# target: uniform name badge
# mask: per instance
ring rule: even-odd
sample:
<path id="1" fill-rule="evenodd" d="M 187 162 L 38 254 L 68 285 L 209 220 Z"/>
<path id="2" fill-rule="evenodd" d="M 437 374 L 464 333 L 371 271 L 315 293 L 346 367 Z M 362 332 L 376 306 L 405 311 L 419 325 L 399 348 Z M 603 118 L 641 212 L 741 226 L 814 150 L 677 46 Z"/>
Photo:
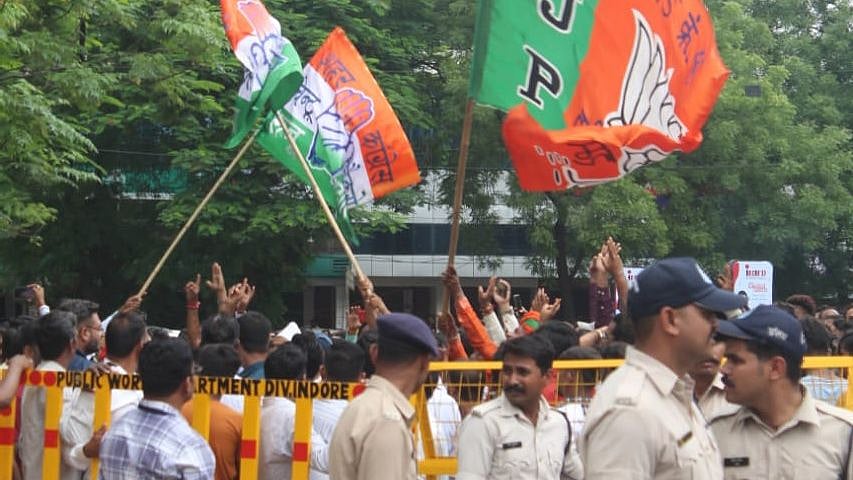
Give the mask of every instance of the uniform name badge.
<path id="1" fill-rule="evenodd" d="M 749 466 L 749 457 L 733 457 L 731 458 L 724 458 L 724 467 L 742 467 Z"/>

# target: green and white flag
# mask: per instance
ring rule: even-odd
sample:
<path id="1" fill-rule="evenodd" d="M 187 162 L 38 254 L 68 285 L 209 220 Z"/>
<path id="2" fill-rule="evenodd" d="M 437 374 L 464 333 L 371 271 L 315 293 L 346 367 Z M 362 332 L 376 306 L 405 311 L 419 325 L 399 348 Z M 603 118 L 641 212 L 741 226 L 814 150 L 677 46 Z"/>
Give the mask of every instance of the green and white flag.
<path id="1" fill-rule="evenodd" d="M 245 79 L 238 92 L 233 132 L 225 145 L 228 149 L 238 145 L 252 128 L 257 118 L 270 110 L 277 110 L 288 101 L 302 83 L 302 66 L 298 55 L 291 42 L 282 36 L 280 23 L 269 14 L 260 0 L 221 0 L 222 17 L 226 32 L 235 55 L 245 67 Z"/>

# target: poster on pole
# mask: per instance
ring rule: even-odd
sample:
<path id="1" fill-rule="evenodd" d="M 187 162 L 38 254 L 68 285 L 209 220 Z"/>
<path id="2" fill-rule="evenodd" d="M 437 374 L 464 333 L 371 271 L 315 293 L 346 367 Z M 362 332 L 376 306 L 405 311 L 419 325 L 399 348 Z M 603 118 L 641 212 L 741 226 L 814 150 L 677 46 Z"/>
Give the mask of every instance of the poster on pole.
<path id="1" fill-rule="evenodd" d="M 735 293 L 746 296 L 748 300 L 749 309 L 753 309 L 759 305 L 771 305 L 773 302 L 773 266 L 770 262 L 764 261 L 748 261 L 740 260 L 732 263 L 732 279 Z"/>

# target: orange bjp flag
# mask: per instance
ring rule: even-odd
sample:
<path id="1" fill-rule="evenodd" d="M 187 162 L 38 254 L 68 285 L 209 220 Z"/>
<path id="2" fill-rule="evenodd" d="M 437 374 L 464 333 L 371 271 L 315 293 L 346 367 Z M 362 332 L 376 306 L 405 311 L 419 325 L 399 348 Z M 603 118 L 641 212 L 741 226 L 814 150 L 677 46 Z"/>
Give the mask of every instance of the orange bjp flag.
<path id="1" fill-rule="evenodd" d="M 711 19 L 701 0 L 566 0 L 558 9 L 551 0 L 516 2 L 509 0 L 481 0 L 471 95 L 479 101 L 509 111 L 501 132 L 523 189 L 530 191 L 562 190 L 579 185 L 592 185 L 615 180 L 638 168 L 659 161 L 675 151 L 691 152 L 702 142 L 701 129 L 710 114 L 728 73 L 718 53 Z M 502 69 L 515 68 L 513 73 L 502 76 L 497 63 L 491 61 L 499 40 L 504 38 Z"/>

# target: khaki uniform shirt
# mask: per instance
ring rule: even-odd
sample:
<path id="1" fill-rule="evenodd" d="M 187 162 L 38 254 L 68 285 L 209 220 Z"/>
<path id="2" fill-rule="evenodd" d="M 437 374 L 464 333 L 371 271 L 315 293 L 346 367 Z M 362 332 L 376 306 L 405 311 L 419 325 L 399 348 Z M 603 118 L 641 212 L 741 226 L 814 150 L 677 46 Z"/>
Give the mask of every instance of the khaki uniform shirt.
<path id="1" fill-rule="evenodd" d="M 725 397 L 725 386 L 722 381 L 722 374 L 718 372 L 709 388 L 697 399 L 697 403 L 705 418 L 709 420 L 715 417 L 715 413 L 731 409 L 732 404 L 727 401 Z"/>
<path id="2" fill-rule="evenodd" d="M 775 431 L 769 427 L 755 414 L 745 407 L 736 407 L 712 420 L 711 426 L 718 441 L 722 454 L 726 479 L 775 480 L 837 480 L 841 478 L 853 478 L 853 465 L 850 460 L 851 436 L 853 425 L 853 413 L 814 399 L 805 391 L 802 403 L 792 419 Z"/>
<path id="3" fill-rule="evenodd" d="M 329 475 L 332 480 L 367 480 L 384 479 L 415 480 L 417 467 L 411 426 L 416 412 L 408 400 L 397 388 L 379 375 L 373 375 L 363 393 L 350 403 L 341 416 L 334 431 L 329 448 Z"/>
<path id="4" fill-rule="evenodd" d="M 476 407 L 462 423 L 459 440 L 457 480 L 504 479 L 540 480 L 583 479 L 583 470 L 576 454 L 566 448 L 570 438 L 570 425 L 565 416 L 548 405 L 544 398 L 540 398 L 540 408 L 536 425 L 532 424 L 522 411 L 510 403 L 503 394 L 497 398 Z"/>
<path id="5" fill-rule="evenodd" d="M 587 412 L 587 418 L 580 444 L 580 453 L 587 480 L 650 479 L 719 480 L 723 475 L 721 458 L 715 440 L 693 398 L 694 382 L 686 375 L 679 379 L 673 371 L 652 357 L 629 346 L 625 363 L 609 376 L 598 390 Z"/>

